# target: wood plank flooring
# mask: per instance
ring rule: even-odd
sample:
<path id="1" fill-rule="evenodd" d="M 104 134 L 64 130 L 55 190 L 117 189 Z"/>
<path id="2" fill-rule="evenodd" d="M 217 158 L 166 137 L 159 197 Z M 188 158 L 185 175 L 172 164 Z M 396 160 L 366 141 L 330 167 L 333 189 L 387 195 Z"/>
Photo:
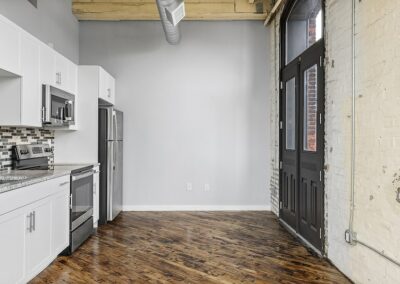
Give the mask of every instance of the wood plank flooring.
<path id="1" fill-rule="evenodd" d="M 59 257 L 45 270 L 34 279 L 30 283 L 350 283 L 342 274 L 326 261 L 310 254 L 303 246 L 281 227 L 273 214 L 268 212 L 123 212 L 114 222 L 104 226 L 70 257 Z"/>

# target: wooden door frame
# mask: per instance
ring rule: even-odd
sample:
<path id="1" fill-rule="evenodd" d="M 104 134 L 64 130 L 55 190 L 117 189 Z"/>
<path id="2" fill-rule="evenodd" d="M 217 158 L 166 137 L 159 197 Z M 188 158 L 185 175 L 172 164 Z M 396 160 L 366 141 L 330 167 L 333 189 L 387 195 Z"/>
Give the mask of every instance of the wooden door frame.
<path id="1" fill-rule="evenodd" d="M 284 96 L 282 87 L 283 71 L 286 66 L 292 62 L 286 63 L 286 20 L 295 4 L 299 0 L 287 0 L 280 18 L 280 44 L 279 48 L 280 52 L 279 59 L 279 111 L 279 124 L 283 123 L 283 107 L 284 105 L 282 101 Z M 279 125 L 279 211 L 279 221 L 287 228 L 289 232 L 293 234 L 308 246 L 314 249 L 318 249 L 313 246 L 298 233 L 298 222 L 296 222 L 296 228 L 290 227 L 285 221 L 281 219 L 282 183 L 282 170 L 281 165 L 284 141 L 283 140 L 283 132 Z M 322 242 L 321 251 L 316 252 L 324 255 L 325 251 L 325 189 L 324 178 L 322 178 L 322 186 L 323 190 L 322 199 L 322 214 L 321 218 Z M 323 36 L 322 41 L 324 46 L 324 50 L 323 54 L 325 54 L 325 40 L 324 36 L 325 32 L 325 0 L 321 0 L 322 10 L 323 32 Z M 325 131 L 325 127 L 323 127 L 322 137 L 318 138 L 318 142 L 324 142 Z M 297 189 L 296 196 L 296 205 L 298 209 L 299 197 L 299 192 Z M 322 163 L 324 166 L 325 152 L 325 146 L 324 148 L 323 159 Z M 293 60 L 297 60 L 304 53 L 302 53 Z M 324 94 L 322 103 L 325 105 L 325 96 Z M 323 85 L 325 89 L 325 74 L 324 77 Z M 322 61 L 324 64 L 325 58 L 323 55 Z M 323 110 L 323 117 L 325 117 L 325 110 Z M 322 63 L 322 68 L 325 66 Z M 326 120 L 323 118 L 323 123 Z"/>

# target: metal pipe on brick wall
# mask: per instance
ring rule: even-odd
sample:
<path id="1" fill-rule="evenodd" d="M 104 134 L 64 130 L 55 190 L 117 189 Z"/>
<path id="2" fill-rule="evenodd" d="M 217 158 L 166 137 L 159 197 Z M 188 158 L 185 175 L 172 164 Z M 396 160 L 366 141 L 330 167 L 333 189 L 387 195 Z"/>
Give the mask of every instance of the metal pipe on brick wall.
<path id="1" fill-rule="evenodd" d="M 352 0 L 352 42 L 351 46 L 352 54 L 352 125 L 351 129 L 352 133 L 351 146 L 351 178 L 350 201 L 350 210 L 349 227 L 346 231 L 346 241 L 353 245 L 359 244 L 368 249 L 385 258 L 385 259 L 398 266 L 400 266 L 400 262 L 387 255 L 387 254 L 360 240 L 357 239 L 356 234 L 354 230 L 354 221 L 355 199 L 355 180 L 356 144 L 356 134 L 355 136 L 356 120 L 355 116 L 356 114 L 356 53 L 355 49 L 356 41 L 356 0 Z"/>

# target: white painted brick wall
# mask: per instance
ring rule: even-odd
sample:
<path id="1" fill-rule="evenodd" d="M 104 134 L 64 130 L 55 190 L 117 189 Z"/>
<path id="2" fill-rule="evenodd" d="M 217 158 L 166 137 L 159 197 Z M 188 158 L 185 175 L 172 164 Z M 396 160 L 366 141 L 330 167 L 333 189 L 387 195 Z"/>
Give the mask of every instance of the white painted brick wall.
<path id="1" fill-rule="evenodd" d="M 356 88 L 357 92 L 356 107 L 356 194 L 355 229 L 360 239 L 400 261 L 400 203 L 396 202 L 396 190 L 400 185 L 400 156 L 400 4 L 398 0 L 366 0 L 357 2 L 356 15 Z M 326 249 L 328 258 L 342 271 L 357 283 L 400 283 L 400 269 L 375 253 L 359 245 L 349 246 L 344 240 L 344 231 L 348 228 L 350 185 L 351 138 L 351 0 L 326 0 L 326 96 L 325 109 L 326 113 L 325 162 L 327 169 L 325 173 L 325 182 L 326 202 L 325 206 L 326 224 Z M 271 179 L 272 206 L 278 206 L 277 174 L 278 158 L 278 137 L 276 132 L 272 138 L 272 147 L 275 152 L 271 162 L 272 181 Z M 270 89 L 276 94 L 271 104 L 271 122 L 277 132 L 278 114 L 277 89 Z M 274 35 L 275 50 L 279 49 L 277 31 L 271 24 L 270 33 Z M 279 59 L 276 52 L 270 56 L 277 73 Z M 277 27 L 279 21 L 274 21 Z"/>

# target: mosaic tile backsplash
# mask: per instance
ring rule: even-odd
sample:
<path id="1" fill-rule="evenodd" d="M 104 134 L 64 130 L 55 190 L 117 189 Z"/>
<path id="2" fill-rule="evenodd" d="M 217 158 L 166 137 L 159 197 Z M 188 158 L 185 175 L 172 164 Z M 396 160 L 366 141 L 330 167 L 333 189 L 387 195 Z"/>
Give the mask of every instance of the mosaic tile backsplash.
<path id="1" fill-rule="evenodd" d="M 0 126 L 0 168 L 4 168 L 11 167 L 12 163 L 11 157 L 12 155 L 12 145 L 31 144 L 46 144 L 50 145 L 53 150 L 54 148 L 54 131 L 50 130 L 32 128 L 10 127 L 4 127 Z M 54 157 L 49 157 L 50 164 L 54 164 Z"/>

